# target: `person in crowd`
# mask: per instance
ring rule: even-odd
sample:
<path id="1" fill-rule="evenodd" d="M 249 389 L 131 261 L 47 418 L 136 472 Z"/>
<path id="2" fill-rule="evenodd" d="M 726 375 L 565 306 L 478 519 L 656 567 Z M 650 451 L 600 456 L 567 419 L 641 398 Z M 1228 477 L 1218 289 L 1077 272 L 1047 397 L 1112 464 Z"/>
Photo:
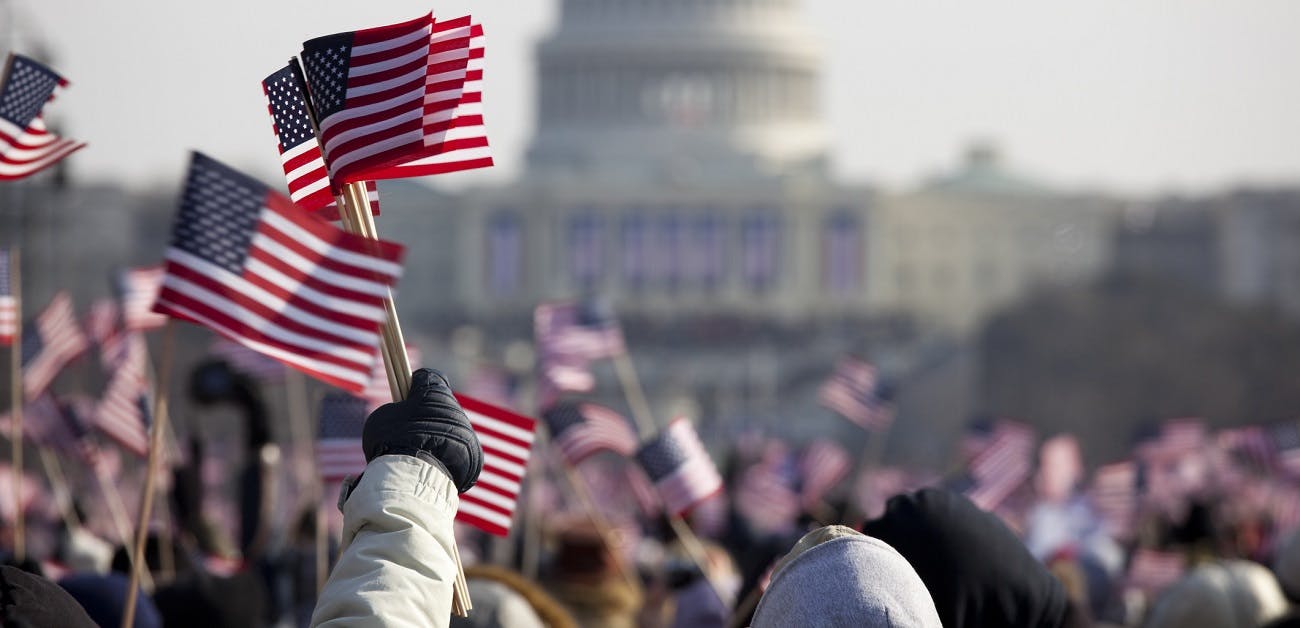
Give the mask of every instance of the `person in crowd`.
<path id="1" fill-rule="evenodd" d="M 935 604 L 920 576 L 900 553 L 885 543 L 844 526 L 827 526 L 808 533 L 776 564 L 770 583 L 759 602 L 752 623 L 753 628 L 804 626 L 812 628 L 865 627 L 909 628 L 938 628 L 942 626 Z"/>
<path id="2" fill-rule="evenodd" d="M 643 591 L 638 583 L 629 582 L 623 575 L 622 559 L 609 549 L 596 527 L 588 520 L 584 518 L 562 522 L 558 527 L 555 553 L 544 572 L 543 579 L 547 589 L 572 615 L 580 626 L 589 627 L 632 628 L 637 625 L 637 615 L 644 602 Z"/>
<path id="3" fill-rule="evenodd" d="M 68 592 L 46 579 L 13 566 L 0 566 L 0 625 L 9 628 L 40 628 L 48 626 L 58 626 L 64 628 L 96 628 L 96 624 L 82 607 Z"/>
<path id="4" fill-rule="evenodd" d="M 1198 628 L 1255 628 L 1285 615 L 1288 605 L 1275 577 L 1265 568 L 1257 564 L 1241 560 L 1226 560 L 1201 565 L 1159 596 L 1144 625 L 1148 628 L 1177 628 L 1194 626 Z"/>
<path id="5" fill-rule="evenodd" d="M 893 497 L 880 517 L 864 524 L 863 532 L 890 545 L 906 558 L 930 592 L 942 623 L 947 628 L 1015 627 L 1032 628 L 1071 628 L 1090 625 L 1085 614 L 1071 603 L 1064 588 L 1005 525 L 993 515 L 981 510 L 963 496 L 946 490 L 930 488 Z"/>
<path id="6" fill-rule="evenodd" d="M 450 624 L 452 628 L 577 628 L 578 625 L 558 601 L 548 595 L 536 584 L 518 573 L 503 567 L 490 565 L 477 565 L 464 569 L 474 608 L 469 618 L 453 617 Z"/>
<path id="7" fill-rule="evenodd" d="M 97 574 L 84 572 L 72 574 L 58 581 L 58 586 L 69 593 L 95 623 L 100 626 L 120 626 L 122 622 L 129 583 L 127 576 L 120 573 Z M 138 593 L 132 624 L 134 628 L 162 628 L 163 619 L 153 601 L 146 594 Z"/>
<path id="8" fill-rule="evenodd" d="M 452 523 L 458 504 L 458 494 L 474 486 L 483 467 L 482 447 L 443 374 L 426 368 L 414 372 L 407 400 L 382 405 L 369 416 L 363 428 L 362 446 L 368 466 L 360 477 L 345 484 L 340 500 L 344 517 L 342 552 L 318 600 L 310 623 L 314 626 L 340 627 L 393 626 L 449 626 L 455 573 Z"/>

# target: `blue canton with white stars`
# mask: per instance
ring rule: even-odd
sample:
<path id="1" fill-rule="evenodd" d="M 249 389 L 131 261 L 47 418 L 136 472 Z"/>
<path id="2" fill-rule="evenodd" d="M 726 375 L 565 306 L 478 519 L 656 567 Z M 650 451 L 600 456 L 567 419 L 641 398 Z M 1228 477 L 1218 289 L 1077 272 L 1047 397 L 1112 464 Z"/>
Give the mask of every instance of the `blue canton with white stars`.
<path id="1" fill-rule="evenodd" d="M 12 295 L 12 288 L 10 283 L 9 252 L 7 249 L 0 249 L 0 296 L 8 296 Z"/>
<path id="2" fill-rule="evenodd" d="M 31 363 L 44 349 L 44 344 L 43 339 L 36 325 L 28 323 L 24 325 L 22 343 L 21 365 L 25 367 Z"/>
<path id="3" fill-rule="evenodd" d="M 343 393 L 332 392 L 326 395 L 321 401 L 319 439 L 361 439 L 364 423 L 368 414 L 366 400 Z"/>
<path id="4" fill-rule="evenodd" d="M 689 458 L 686 450 L 670 432 L 664 432 L 656 439 L 644 445 L 636 454 L 638 460 L 650 479 L 655 482 L 670 474 L 685 464 Z"/>
<path id="5" fill-rule="evenodd" d="M 266 78 L 263 83 L 266 90 L 276 131 L 282 147 L 286 151 L 314 138 L 314 131 L 309 118 L 303 93 L 292 65 L 286 67 Z"/>
<path id="6" fill-rule="evenodd" d="M 310 40 L 304 43 L 304 49 L 301 54 L 311 97 L 313 101 L 319 121 L 323 121 L 332 115 L 344 109 L 350 57 L 352 46 L 352 33 L 343 33 Z"/>
<path id="7" fill-rule="evenodd" d="M 574 426 L 584 423 L 585 419 L 576 403 L 570 402 L 561 402 L 545 412 L 543 417 L 553 438 L 558 437 Z"/>
<path id="8" fill-rule="evenodd" d="M 192 162 L 174 229 L 171 246 L 196 256 L 238 275 L 242 274 L 250 245 L 260 219 L 260 214 L 269 191 L 265 186 L 199 153 L 195 153 Z"/>
<path id="9" fill-rule="evenodd" d="M 48 68 L 23 56 L 14 55 L 10 72 L 0 94 L 0 117 L 20 128 L 26 128 L 39 113 L 51 96 L 61 80 L 60 76 Z"/>

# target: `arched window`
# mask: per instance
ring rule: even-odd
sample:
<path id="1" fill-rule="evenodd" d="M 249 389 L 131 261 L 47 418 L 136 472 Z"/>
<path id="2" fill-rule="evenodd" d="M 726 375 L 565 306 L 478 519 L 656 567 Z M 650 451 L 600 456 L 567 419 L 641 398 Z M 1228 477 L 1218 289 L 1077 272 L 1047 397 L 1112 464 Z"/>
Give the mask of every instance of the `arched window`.
<path id="1" fill-rule="evenodd" d="M 601 217 L 590 211 L 581 211 L 570 218 L 568 229 L 568 264 L 570 276 L 575 284 L 584 288 L 591 288 L 598 285 L 603 277 L 604 261 L 604 231 Z"/>
<path id="2" fill-rule="evenodd" d="M 827 293 L 836 296 L 851 296 L 861 289 L 864 254 L 861 224 L 857 216 L 847 211 L 840 211 L 829 216 L 824 225 L 822 248 L 822 267 L 823 285 Z"/>
<path id="3" fill-rule="evenodd" d="M 522 278 L 523 249 L 521 228 L 518 214 L 512 211 L 499 211 L 488 221 L 486 237 L 487 267 L 488 290 L 492 296 L 501 298 L 515 296 L 521 288 Z"/>
<path id="4" fill-rule="evenodd" d="M 742 252 L 743 272 L 746 283 L 752 290 L 761 292 L 772 288 L 779 282 L 781 246 L 781 221 L 775 211 L 754 211 L 745 218 L 742 227 Z"/>

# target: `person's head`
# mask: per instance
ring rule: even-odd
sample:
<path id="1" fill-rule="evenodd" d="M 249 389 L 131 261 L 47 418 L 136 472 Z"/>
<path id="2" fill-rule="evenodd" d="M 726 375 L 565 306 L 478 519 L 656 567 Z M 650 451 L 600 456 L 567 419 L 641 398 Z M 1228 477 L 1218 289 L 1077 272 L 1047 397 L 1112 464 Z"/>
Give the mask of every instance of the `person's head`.
<path id="1" fill-rule="evenodd" d="M 39 628 L 47 626 L 58 626 L 62 628 L 95 628 L 96 624 L 71 595 L 50 581 L 12 566 L 0 566 L 0 625 L 9 628 Z"/>
<path id="2" fill-rule="evenodd" d="M 798 625 L 820 628 L 856 626 L 900 628 L 913 627 L 940 628 L 941 624 L 933 602 L 922 581 L 903 556 L 883 542 L 842 526 L 828 526 L 806 534 L 776 566 L 770 584 L 760 600 L 752 622 L 753 628 L 761 628 Z"/>
<path id="3" fill-rule="evenodd" d="M 941 489 L 924 489 L 914 493 L 895 496 L 889 502 L 882 516 L 865 524 L 863 532 L 889 544 L 907 559 L 929 591 L 945 628 L 972 628 L 982 626 L 1026 626 L 1036 628 L 1056 628 L 1080 621 L 1063 587 L 998 518 L 981 510 L 961 495 Z"/>
<path id="4" fill-rule="evenodd" d="M 1287 609 L 1287 603 L 1274 577 L 1262 566 L 1245 561 L 1236 560 L 1201 565 L 1167 590 L 1158 598 L 1145 623 L 1146 628 L 1172 628 L 1184 626 L 1196 626 L 1200 628 L 1254 628 L 1284 615 Z"/>

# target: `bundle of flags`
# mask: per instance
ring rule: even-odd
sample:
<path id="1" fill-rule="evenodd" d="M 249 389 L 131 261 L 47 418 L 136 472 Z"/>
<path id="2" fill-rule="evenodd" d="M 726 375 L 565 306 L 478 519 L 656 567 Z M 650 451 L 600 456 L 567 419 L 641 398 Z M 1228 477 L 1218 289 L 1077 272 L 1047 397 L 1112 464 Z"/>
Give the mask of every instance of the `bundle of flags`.
<path id="1" fill-rule="evenodd" d="M 884 430 L 891 424 L 893 419 L 892 390 L 879 376 L 875 366 L 859 357 L 849 355 L 841 358 L 830 377 L 819 390 L 819 403 L 866 430 Z"/>
<path id="2" fill-rule="evenodd" d="M 86 144 L 62 137 L 48 130 L 43 113 L 44 106 L 55 98 L 58 92 L 68 85 L 68 81 L 49 68 L 25 56 L 10 55 L 3 78 L 0 82 L 0 180 L 13 180 L 25 178 L 52 166 Z"/>
<path id="3" fill-rule="evenodd" d="M 401 245 L 345 233 L 322 219 L 302 212 L 291 201 L 252 179 L 204 155 L 194 153 L 170 244 L 165 253 L 167 267 L 154 311 L 203 325 L 223 336 L 352 393 L 361 393 L 370 380 L 380 336 L 379 327 L 386 319 L 383 301 L 401 273 Z"/>

